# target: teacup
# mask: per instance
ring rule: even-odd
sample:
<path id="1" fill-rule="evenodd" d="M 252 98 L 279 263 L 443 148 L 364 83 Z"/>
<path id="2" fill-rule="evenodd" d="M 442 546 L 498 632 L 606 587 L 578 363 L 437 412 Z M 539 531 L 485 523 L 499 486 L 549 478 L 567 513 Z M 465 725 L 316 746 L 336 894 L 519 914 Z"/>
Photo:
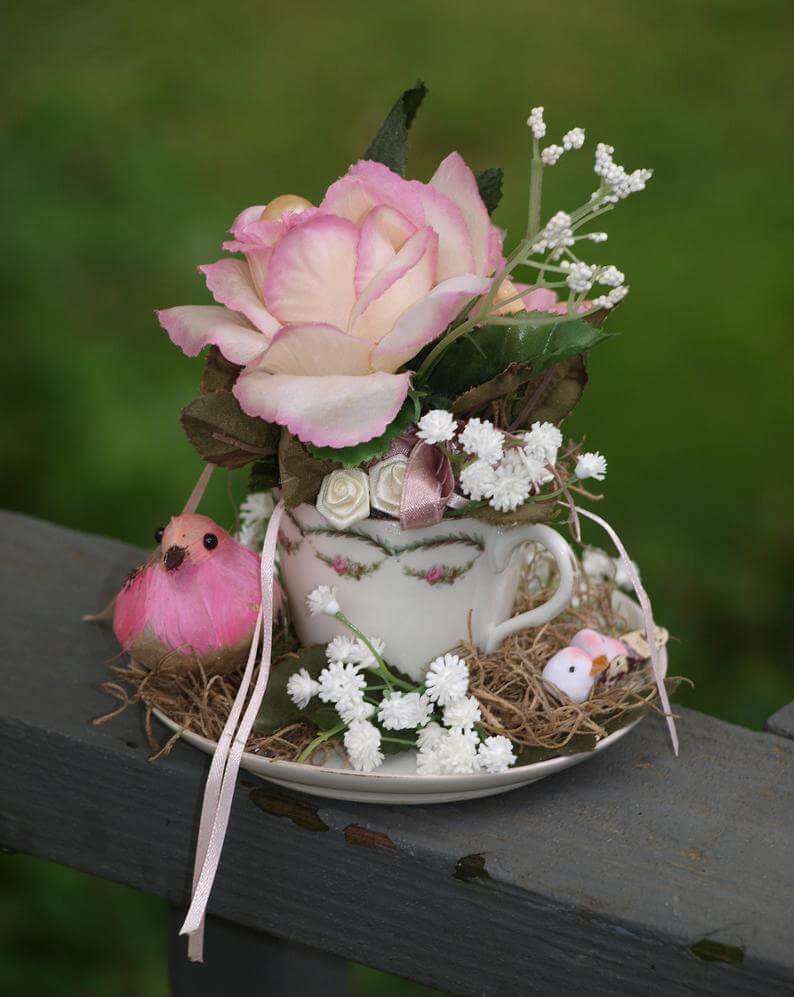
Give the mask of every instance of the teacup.
<path id="1" fill-rule="evenodd" d="M 319 585 L 335 586 L 343 613 L 368 636 L 377 636 L 385 642 L 385 660 L 417 682 L 422 680 L 430 662 L 469 636 L 481 651 L 494 651 L 506 637 L 522 629 L 539 626 L 553 619 L 569 605 L 574 591 L 575 561 L 570 547 L 554 529 L 541 523 L 503 529 L 472 518 L 446 519 L 432 527 L 403 531 L 396 520 L 368 518 L 343 531 L 335 528 L 312 506 L 302 505 L 283 518 L 279 534 L 281 571 L 298 637 L 304 645 L 327 642 L 345 629 L 335 618 L 309 614 L 305 597 Z M 544 604 L 511 617 L 524 560 L 520 549 L 530 541 L 545 547 L 555 559 L 559 574 L 559 587 Z"/>

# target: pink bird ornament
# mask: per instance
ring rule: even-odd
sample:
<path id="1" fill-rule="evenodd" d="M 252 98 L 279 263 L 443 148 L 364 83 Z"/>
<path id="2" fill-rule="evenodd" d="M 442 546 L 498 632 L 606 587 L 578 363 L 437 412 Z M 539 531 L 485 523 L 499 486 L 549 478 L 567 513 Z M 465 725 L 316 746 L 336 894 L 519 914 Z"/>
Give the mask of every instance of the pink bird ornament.
<path id="1" fill-rule="evenodd" d="M 116 599 L 113 620 L 114 632 L 123 649 L 142 665 L 180 670 L 202 667 L 207 674 L 224 673 L 232 670 L 244 661 L 249 650 L 260 604 L 260 558 L 208 517 L 194 513 L 183 513 L 155 532 L 155 539 L 159 545 L 148 561 L 130 573 Z M 274 617 L 280 611 L 281 594 L 278 588 L 274 593 Z"/>
<path id="2" fill-rule="evenodd" d="M 542 674 L 543 680 L 575 703 L 582 703 L 588 699 L 595 683 L 607 669 L 611 661 L 629 654 L 627 647 L 619 640 L 603 635 L 592 629 L 583 629 L 576 634 L 568 647 L 564 648 L 551 657 L 544 667 Z"/>

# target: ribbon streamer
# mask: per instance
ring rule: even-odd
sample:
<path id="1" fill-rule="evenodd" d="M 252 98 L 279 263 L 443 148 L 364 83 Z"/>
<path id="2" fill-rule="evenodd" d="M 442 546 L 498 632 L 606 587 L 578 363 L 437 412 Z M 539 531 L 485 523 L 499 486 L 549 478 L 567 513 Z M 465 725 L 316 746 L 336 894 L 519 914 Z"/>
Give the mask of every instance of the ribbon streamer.
<path id="1" fill-rule="evenodd" d="M 587 510 L 575 507 L 577 512 L 600 525 L 609 536 L 616 548 L 633 586 L 642 610 L 646 635 L 650 649 L 651 661 L 659 695 L 669 731 L 675 756 L 679 754 L 679 743 L 676 727 L 659 660 L 659 651 L 655 637 L 655 628 L 650 600 L 643 586 L 638 572 L 630 558 L 626 549 L 616 532 L 605 519 Z"/>
<path id="2" fill-rule="evenodd" d="M 454 477 L 448 457 L 436 446 L 420 441 L 411 450 L 405 474 L 399 512 L 401 529 L 408 530 L 435 525 L 441 521 L 447 503 L 454 491 Z"/>
<path id="3" fill-rule="evenodd" d="M 218 867 L 228 824 L 239 767 L 248 737 L 255 721 L 267 686 L 271 664 L 273 595 L 275 575 L 275 554 L 279 525 L 284 509 L 283 501 L 279 501 L 271 516 L 263 543 L 260 566 L 261 601 L 246 665 L 241 683 L 213 756 L 203 798 L 195 858 L 191 904 L 179 934 L 189 935 L 188 954 L 190 961 L 202 962 L 204 922 L 207 905 Z M 240 718 L 252 677 L 261 634 L 262 644 L 258 674 L 241 722 Z"/>

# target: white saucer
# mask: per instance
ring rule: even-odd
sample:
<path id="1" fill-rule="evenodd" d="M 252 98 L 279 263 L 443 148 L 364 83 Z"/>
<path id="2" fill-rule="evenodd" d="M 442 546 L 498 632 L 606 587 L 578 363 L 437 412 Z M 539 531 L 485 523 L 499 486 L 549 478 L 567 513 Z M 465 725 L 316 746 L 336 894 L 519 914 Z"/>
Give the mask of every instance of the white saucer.
<path id="1" fill-rule="evenodd" d="M 524 786 L 579 763 L 606 749 L 627 734 L 642 718 L 642 716 L 610 734 L 597 744 L 594 750 L 565 755 L 512 768 L 500 774 L 485 773 L 446 775 L 425 775 L 416 773 L 412 750 L 388 756 L 379 769 L 371 773 L 354 772 L 339 756 L 331 757 L 322 765 L 275 760 L 247 752 L 242 755 L 241 768 L 279 786 L 326 798 L 381 804 L 426 804 L 458 801 L 499 794 Z M 620 607 L 630 626 L 642 626 L 641 614 L 637 604 L 620 593 Z M 214 752 L 215 742 L 190 731 L 182 731 L 181 737 L 210 756 Z M 153 713 L 175 733 L 180 727 L 156 708 Z M 660 662 L 665 675 L 667 670 L 667 656 L 664 647 L 660 652 Z"/>

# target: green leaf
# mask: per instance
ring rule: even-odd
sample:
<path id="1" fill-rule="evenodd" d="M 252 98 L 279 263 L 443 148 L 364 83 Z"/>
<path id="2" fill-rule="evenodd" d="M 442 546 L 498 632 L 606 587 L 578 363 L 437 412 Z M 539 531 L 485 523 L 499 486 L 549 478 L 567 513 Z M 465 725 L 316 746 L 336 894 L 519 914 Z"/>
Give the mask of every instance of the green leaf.
<path id="1" fill-rule="evenodd" d="M 200 388 L 202 395 L 217 391 L 231 391 L 242 368 L 225 359 L 217 347 L 212 346 L 207 354 L 200 382 Z"/>
<path id="2" fill-rule="evenodd" d="M 503 170 L 499 168 L 488 168 L 474 173 L 480 195 L 490 215 L 496 210 L 502 198 Z"/>
<path id="3" fill-rule="evenodd" d="M 526 383 L 523 395 L 513 406 L 510 424 L 511 429 L 520 430 L 527 428 L 535 421 L 560 423 L 569 415 L 581 399 L 588 381 L 588 374 L 584 354 L 576 354 L 534 376 Z"/>
<path id="4" fill-rule="evenodd" d="M 408 133 L 417 112 L 427 92 L 427 87 L 419 80 L 414 87 L 403 92 L 391 109 L 375 137 L 365 151 L 363 158 L 380 162 L 402 176 L 406 168 L 408 149 Z"/>
<path id="5" fill-rule="evenodd" d="M 274 662 L 268 682 L 267 689 L 254 726 L 259 733 L 269 734 L 302 717 L 309 719 L 310 710 L 300 711 L 287 694 L 287 682 L 292 674 L 302 668 L 306 669 L 312 678 L 316 680 L 320 672 L 327 664 L 324 645 L 313 645 L 283 656 Z"/>
<path id="6" fill-rule="evenodd" d="M 283 499 L 287 508 L 292 509 L 305 502 L 313 502 L 316 498 L 324 477 L 339 466 L 338 462 L 319 459 L 311 455 L 303 444 L 295 437 L 284 429 L 281 434 L 278 450 L 279 473 Z"/>
<path id="7" fill-rule="evenodd" d="M 280 429 L 260 419 L 251 417 L 244 414 L 230 391 L 213 391 L 196 399 L 183 408 L 181 415 L 181 423 L 190 442 L 204 460 L 215 465 L 227 468 L 239 468 L 260 458 L 275 454 Z"/>
<path id="8" fill-rule="evenodd" d="M 267 491 L 279 485 L 279 469 L 277 456 L 274 457 L 255 461 L 250 470 L 248 486 L 248 492 L 253 493 Z"/>
<path id="9" fill-rule="evenodd" d="M 353 468 L 379 457 L 387 451 L 392 441 L 411 426 L 416 419 L 417 407 L 413 397 L 408 397 L 397 416 L 381 435 L 368 441 L 350 447 L 340 448 L 325 447 L 321 448 L 308 444 L 307 449 L 311 455 L 321 460 L 334 460 L 346 468 Z"/>
<path id="10" fill-rule="evenodd" d="M 509 527 L 531 523 L 540 523 L 547 522 L 559 515 L 560 509 L 555 500 L 549 501 L 528 501 L 521 505 L 513 512 L 500 513 L 487 504 L 476 506 L 472 509 L 464 508 L 463 514 L 496 526 Z"/>
<path id="11" fill-rule="evenodd" d="M 584 352 L 612 337 L 580 319 L 571 319 L 549 324 L 504 326 L 485 326 L 468 336 L 459 338 L 448 347 L 427 380 L 432 391 L 453 397 L 475 385 L 479 385 L 503 372 L 512 363 L 531 364 L 535 375 L 573 355 Z M 538 313 L 523 313 L 513 317 L 541 320 L 543 316 Z"/>
<path id="12" fill-rule="evenodd" d="M 464 392 L 455 399 L 452 408 L 453 414 L 461 418 L 467 418 L 480 411 L 492 402 L 512 395 L 528 381 L 533 380 L 533 370 L 531 364 L 511 364 L 504 371 L 493 378 Z"/>

